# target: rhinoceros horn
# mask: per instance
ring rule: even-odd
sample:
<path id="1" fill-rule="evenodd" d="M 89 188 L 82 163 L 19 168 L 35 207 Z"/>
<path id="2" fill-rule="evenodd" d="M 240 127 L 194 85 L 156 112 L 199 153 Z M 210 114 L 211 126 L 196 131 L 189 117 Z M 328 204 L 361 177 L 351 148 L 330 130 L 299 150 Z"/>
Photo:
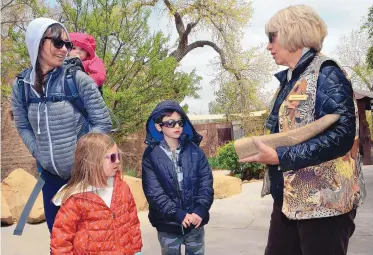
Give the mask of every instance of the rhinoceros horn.
<path id="1" fill-rule="evenodd" d="M 290 146 L 302 143 L 317 135 L 321 133 L 328 128 L 340 118 L 340 115 L 336 114 L 329 114 L 311 123 L 299 128 L 290 131 L 267 135 L 255 137 L 259 140 L 268 146 L 275 149 L 279 147 L 286 146 Z M 234 146 L 239 159 L 243 159 L 256 154 L 259 152 L 257 147 L 253 142 L 251 137 L 245 137 L 235 141 Z"/>

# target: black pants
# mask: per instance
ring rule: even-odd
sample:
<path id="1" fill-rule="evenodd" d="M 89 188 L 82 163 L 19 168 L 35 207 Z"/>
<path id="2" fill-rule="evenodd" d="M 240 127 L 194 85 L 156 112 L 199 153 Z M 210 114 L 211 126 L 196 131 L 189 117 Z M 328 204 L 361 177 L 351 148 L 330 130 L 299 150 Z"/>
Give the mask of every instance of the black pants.
<path id="1" fill-rule="evenodd" d="M 52 230 L 55 218 L 57 214 L 60 207 L 53 205 L 55 204 L 51 201 L 60 188 L 68 182 L 68 180 L 63 179 L 60 177 L 56 175 L 54 175 L 49 172 L 45 170 L 44 170 L 43 174 L 45 175 L 45 183 L 42 189 L 43 196 L 44 210 L 48 228 L 50 233 L 52 233 Z"/>
<path id="2" fill-rule="evenodd" d="M 349 241 L 355 229 L 354 219 L 356 215 L 356 209 L 355 209 L 348 213 L 339 216 L 324 218 L 304 220 L 290 220 L 282 213 L 280 204 L 274 203 L 271 218 L 268 240 L 265 255 L 346 255 Z"/>

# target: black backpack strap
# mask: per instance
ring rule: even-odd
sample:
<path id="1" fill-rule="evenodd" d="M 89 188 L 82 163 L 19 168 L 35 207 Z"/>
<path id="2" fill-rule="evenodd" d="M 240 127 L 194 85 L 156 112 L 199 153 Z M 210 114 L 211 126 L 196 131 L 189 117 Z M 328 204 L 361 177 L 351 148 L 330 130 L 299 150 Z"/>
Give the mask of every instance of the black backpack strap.
<path id="1" fill-rule="evenodd" d="M 29 98 L 28 100 L 28 104 L 32 103 L 36 103 L 55 102 L 68 101 L 70 102 L 76 99 L 75 98 L 74 96 L 66 96 L 56 95 L 58 96 L 43 97 L 33 98 Z"/>
<path id="2" fill-rule="evenodd" d="M 25 70 L 17 75 L 17 83 L 18 87 L 21 92 L 21 96 L 22 102 L 24 107 L 28 110 L 29 104 L 32 103 L 38 103 L 68 101 L 82 114 L 85 119 L 89 122 L 89 117 L 87 112 L 85 109 L 84 104 L 79 95 L 75 80 L 77 70 L 82 70 L 82 65 L 75 61 L 67 62 L 67 67 L 65 79 L 64 84 L 65 95 L 63 96 L 39 97 L 29 98 L 29 92 L 30 86 L 25 86 L 24 81 L 25 75 L 28 69 Z"/>
<path id="3" fill-rule="evenodd" d="M 89 123 L 89 117 L 87 112 L 84 106 L 84 104 L 79 95 L 76 84 L 75 80 L 76 74 L 77 71 L 81 69 L 78 68 L 72 67 L 66 70 L 65 82 L 64 83 L 65 96 L 65 100 L 70 102 L 84 117 Z"/>
<path id="4" fill-rule="evenodd" d="M 18 88 L 21 93 L 21 97 L 22 101 L 24 107 L 28 110 L 29 102 L 30 104 L 29 100 L 28 95 L 29 97 L 29 86 L 25 86 L 24 83 L 24 81 L 25 75 L 28 69 L 25 70 L 17 75 L 17 84 Z"/>

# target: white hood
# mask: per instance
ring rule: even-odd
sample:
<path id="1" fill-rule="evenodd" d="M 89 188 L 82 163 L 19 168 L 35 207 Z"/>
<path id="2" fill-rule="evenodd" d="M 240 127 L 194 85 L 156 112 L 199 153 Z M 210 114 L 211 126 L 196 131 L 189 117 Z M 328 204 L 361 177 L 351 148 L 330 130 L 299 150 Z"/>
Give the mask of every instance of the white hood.
<path id="1" fill-rule="evenodd" d="M 88 192 L 92 192 L 96 193 L 100 191 L 100 190 L 104 190 L 108 187 L 113 187 L 114 185 L 114 177 L 109 177 L 107 181 L 107 187 L 102 188 L 94 187 L 89 185 L 86 190 L 82 190 L 82 188 L 78 187 L 76 187 L 70 196 L 74 195 L 75 194 Z M 62 186 L 53 198 L 52 201 L 56 206 L 61 206 L 62 204 L 62 199 L 64 195 L 65 191 L 63 191 L 64 187 L 68 184 L 66 184 Z"/>
<path id="2" fill-rule="evenodd" d="M 32 68 L 33 66 L 32 71 L 30 75 L 30 80 L 26 82 L 30 82 L 33 86 L 34 85 L 35 77 L 35 66 L 38 55 L 38 51 L 41 39 L 46 30 L 52 25 L 56 23 L 60 24 L 65 30 L 68 37 L 68 33 L 65 27 L 60 23 L 52 19 L 48 18 L 37 18 L 33 20 L 29 23 L 29 24 L 26 31 L 25 39 L 29 54 L 31 62 Z"/>

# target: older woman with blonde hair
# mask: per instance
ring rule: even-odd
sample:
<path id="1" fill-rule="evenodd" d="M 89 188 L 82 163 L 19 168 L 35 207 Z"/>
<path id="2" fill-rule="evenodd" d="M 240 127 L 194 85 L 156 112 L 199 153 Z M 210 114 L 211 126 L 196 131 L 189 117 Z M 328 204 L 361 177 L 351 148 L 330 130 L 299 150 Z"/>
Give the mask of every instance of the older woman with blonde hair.
<path id="1" fill-rule="evenodd" d="M 276 13 L 264 27 L 269 39 L 267 48 L 271 53 L 276 64 L 289 67 L 288 69 L 280 72 L 275 75 L 281 84 L 274 98 L 271 111 L 265 126 L 273 133 L 284 132 L 304 126 L 328 114 L 340 114 L 339 120 L 324 132 L 298 145 L 273 149 L 254 139 L 254 141 L 259 149 L 259 153 L 243 160 L 243 162 L 260 162 L 268 165 L 269 185 L 265 180 L 264 187 L 270 187 L 263 191 L 263 195 L 271 193 L 274 201 L 266 250 L 265 255 L 338 255 L 347 254 L 347 246 L 355 228 L 354 219 L 356 215 L 356 209 L 362 202 L 365 195 L 365 191 L 358 150 L 358 122 L 357 109 L 353 94 L 352 86 L 346 75 L 336 62 L 320 53 L 327 30 L 325 23 L 313 9 L 304 5 L 288 6 Z"/>

